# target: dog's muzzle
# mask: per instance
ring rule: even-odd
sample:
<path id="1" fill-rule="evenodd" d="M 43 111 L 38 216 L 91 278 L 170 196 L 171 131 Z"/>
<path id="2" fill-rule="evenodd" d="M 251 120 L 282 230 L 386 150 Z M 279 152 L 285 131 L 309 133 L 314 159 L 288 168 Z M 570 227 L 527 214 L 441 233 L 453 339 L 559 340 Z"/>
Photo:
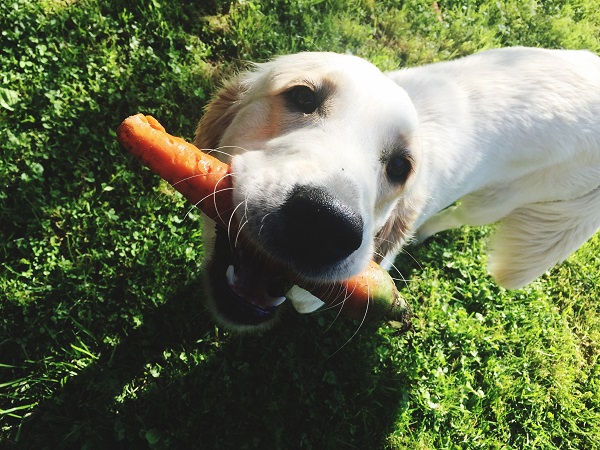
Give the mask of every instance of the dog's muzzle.
<path id="1" fill-rule="evenodd" d="M 224 320 L 235 325 L 260 325 L 270 321 L 276 316 L 280 305 L 284 302 L 286 293 L 294 284 L 289 280 L 305 278 L 310 281 L 320 281 L 320 277 L 338 263 L 346 259 L 361 246 L 363 238 L 363 221 L 360 214 L 344 202 L 319 188 L 311 186 L 295 186 L 279 209 L 261 217 L 260 235 L 246 237 L 241 244 L 234 245 L 233 238 L 218 228 L 214 255 L 208 266 L 209 278 L 217 312 Z"/>
<path id="2" fill-rule="evenodd" d="M 271 262 L 267 256 L 253 248 L 234 246 L 230 238 L 225 231 L 217 226 L 214 255 L 207 265 L 208 278 L 216 312 L 221 319 L 230 324 L 239 325 L 257 326 L 271 321 L 277 313 L 280 305 L 286 300 L 285 294 L 292 285 L 287 279 L 273 270 Z"/>

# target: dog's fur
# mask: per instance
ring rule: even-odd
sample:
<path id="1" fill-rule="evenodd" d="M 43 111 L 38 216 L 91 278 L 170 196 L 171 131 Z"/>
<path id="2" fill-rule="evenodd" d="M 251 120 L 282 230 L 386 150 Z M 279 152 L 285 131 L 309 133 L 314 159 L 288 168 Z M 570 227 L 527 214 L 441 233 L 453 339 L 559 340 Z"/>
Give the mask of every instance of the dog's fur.
<path id="1" fill-rule="evenodd" d="M 413 237 L 419 242 L 440 231 L 464 225 L 498 224 L 490 242 L 489 271 L 498 283 L 508 288 L 521 288 L 570 255 L 600 228 L 600 58 L 590 52 L 525 48 L 507 48 L 486 51 L 457 60 L 383 74 L 368 62 L 354 56 L 325 53 L 303 53 L 285 56 L 257 66 L 227 82 L 207 109 L 199 125 L 195 143 L 203 149 L 219 149 L 230 154 L 234 184 L 234 198 L 244 230 L 267 253 L 275 253 L 306 278 L 319 281 L 345 278 L 360 271 L 371 258 L 389 267 L 400 250 Z M 276 215 L 298 185 L 316 187 L 361 216 L 363 237 L 356 249 L 338 261 L 308 269 L 305 264 L 294 265 L 294 256 L 275 249 L 264 229 L 266 216 Z M 307 114 L 290 105 L 289 92 L 300 84 L 317 93 L 318 109 Z M 405 164 L 406 174 L 398 179 L 390 178 L 389 162 Z M 321 231 L 317 226 L 311 232 L 317 237 Z"/>

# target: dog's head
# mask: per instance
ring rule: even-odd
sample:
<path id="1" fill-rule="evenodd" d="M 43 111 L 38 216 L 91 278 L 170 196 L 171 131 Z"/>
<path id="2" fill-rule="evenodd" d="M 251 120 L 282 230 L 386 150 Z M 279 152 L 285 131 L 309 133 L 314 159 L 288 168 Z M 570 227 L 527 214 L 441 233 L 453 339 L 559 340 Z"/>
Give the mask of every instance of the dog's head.
<path id="1" fill-rule="evenodd" d="M 233 180 L 233 197 L 239 229 L 234 235 L 205 225 L 209 304 L 221 322 L 243 329 L 270 324 L 278 314 L 277 309 L 290 285 L 286 273 L 305 279 L 307 283 L 340 280 L 360 272 L 371 259 L 379 260 L 398 249 L 409 232 L 413 211 L 410 187 L 417 175 L 421 157 L 417 133 L 417 116 L 411 101 L 403 90 L 371 64 L 357 57 L 328 53 L 302 53 L 281 57 L 241 74 L 227 83 L 208 107 L 198 127 L 195 144 L 203 149 L 213 149 L 221 159 L 231 164 Z M 270 270 L 274 261 L 282 270 Z"/>

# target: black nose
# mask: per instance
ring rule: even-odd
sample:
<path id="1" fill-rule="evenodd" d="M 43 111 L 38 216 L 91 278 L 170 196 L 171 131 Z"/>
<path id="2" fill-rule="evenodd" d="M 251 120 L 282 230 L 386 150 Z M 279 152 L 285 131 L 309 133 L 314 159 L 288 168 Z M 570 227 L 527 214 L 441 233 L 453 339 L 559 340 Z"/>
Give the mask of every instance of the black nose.
<path id="1" fill-rule="evenodd" d="M 294 189 L 282 207 L 283 229 L 284 238 L 289 255 L 297 264 L 312 267 L 335 263 L 348 256 L 360 247 L 362 241 L 363 223 L 361 215 L 342 201 L 318 188 L 307 186 L 299 186 Z"/>

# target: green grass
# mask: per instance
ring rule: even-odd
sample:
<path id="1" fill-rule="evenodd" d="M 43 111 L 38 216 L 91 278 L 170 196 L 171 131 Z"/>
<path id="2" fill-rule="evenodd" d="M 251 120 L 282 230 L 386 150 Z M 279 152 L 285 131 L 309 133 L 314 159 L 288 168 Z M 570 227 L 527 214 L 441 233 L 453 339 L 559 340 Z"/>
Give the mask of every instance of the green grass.
<path id="1" fill-rule="evenodd" d="M 596 236 L 566 262 L 521 291 L 505 291 L 494 284 L 485 272 L 484 241 L 489 230 L 465 229 L 444 233 L 398 260 L 399 270 L 408 280 L 401 290 L 415 310 L 414 330 L 403 335 L 390 323 L 364 325 L 356 334 L 357 324 L 325 312 L 303 317 L 289 313 L 284 326 L 255 336 L 236 336 L 216 327 L 202 306 L 200 223 L 181 198 L 117 147 L 113 130 L 124 117 L 140 110 L 155 115 L 172 131 L 190 139 L 203 108 L 220 80 L 250 61 L 263 61 L 274 55 L 310 49 L 350 52 L 369 59 L 383 69 L 450 59 L 485 48 L 512 45 L 582 48 L 600 52 L 600 10 L 594 2 L 575 0 L 476 0 L 422 1 L 265 0 L 185 2 L 158 0 L 8 0 L 0 3 L 0 402 L 0 448 L 395 449 L 600 449 L 600 236 Z"/>

